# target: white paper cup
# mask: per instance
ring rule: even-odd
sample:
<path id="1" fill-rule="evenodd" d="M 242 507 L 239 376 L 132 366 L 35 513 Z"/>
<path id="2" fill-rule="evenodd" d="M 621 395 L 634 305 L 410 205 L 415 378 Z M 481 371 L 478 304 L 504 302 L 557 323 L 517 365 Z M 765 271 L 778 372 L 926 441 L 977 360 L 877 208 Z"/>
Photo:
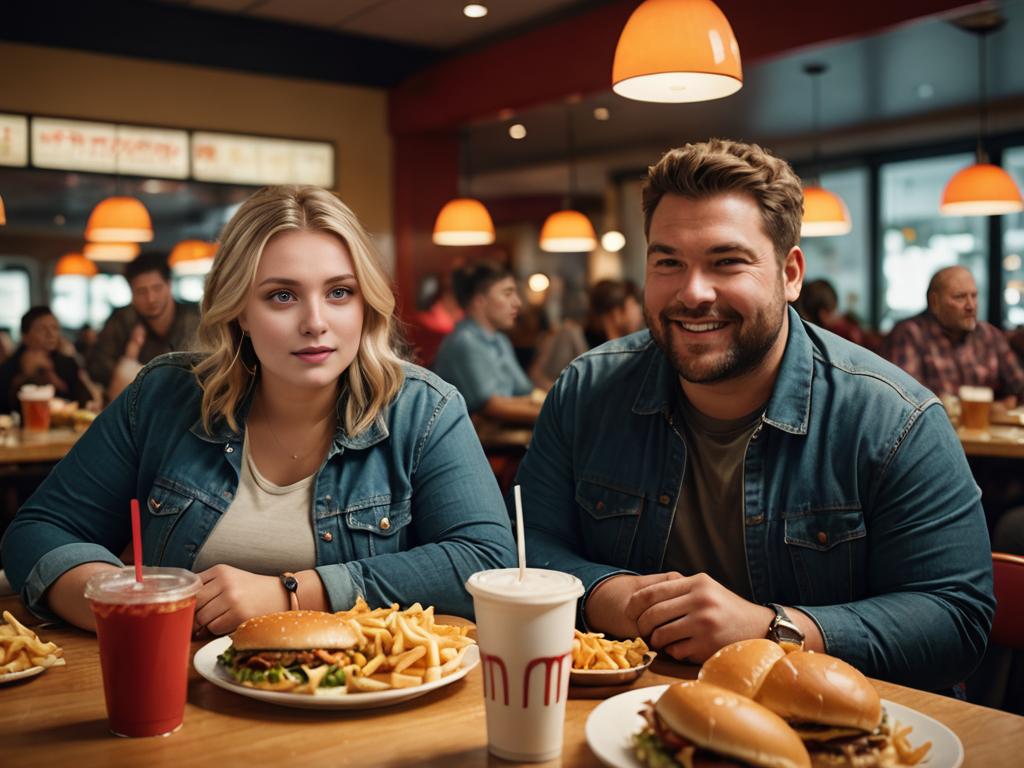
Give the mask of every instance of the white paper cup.
<path id="1" fill-rule="evenodd" d="M 473 598 L 481 656 L 489 752 L 498 757 L 512 761 L 537 762 L 553 759 L 561 754 L 577 601 L 584 591 L 582 583 L 572 575 L 556 571 L 528 568 L 523 582 L 517 582 L 518 568 L 477 572 L 465 584 Z"/>

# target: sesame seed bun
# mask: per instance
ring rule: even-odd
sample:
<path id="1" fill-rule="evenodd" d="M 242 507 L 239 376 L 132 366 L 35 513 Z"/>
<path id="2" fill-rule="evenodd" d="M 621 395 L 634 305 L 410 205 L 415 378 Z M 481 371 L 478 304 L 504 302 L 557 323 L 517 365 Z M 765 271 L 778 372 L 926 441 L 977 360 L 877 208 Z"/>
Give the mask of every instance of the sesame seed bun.
<path id="1" fill-rule="evenodd" d="M 699 681 L 685 681 L 669 687 L 655 704 L 655 712 L 666 726 L 698 747 L 762 768 L 810 768 L 810 758 L 802 740 L 780 717 L 752 700 L 720 687 Z"/>
<path id="2" fill-rule="evenodd" d="M 881 704 L 879 695 L 868 679 L 850 664 L 829 655 L 795 650 L 777 661 L 765 678 L 757 697 L 759 702 L 788 721 L 848 727 L 872 732 L 881 722 Z"/>
<path id="3" fill-rule="evenodd" d="M 779 644 L 767 639 L 750 639 L 736 642 L 722 648 L 704 663 L 698 675 L 698 680 L 722 687 L 753 699 L 757 696 L 765 678 L 775 663 L 786 654 Z"/>
<path id="4" fill-rule="evenodd" d="M 269 614 L 252 618 L 242 623 L 231 636 L 234 647 L 237 651 L 266 650 L 348 649 L 356 645 L 358 637 L 346 620 L 332 613 L 307 610 L 299 610 Z"/>

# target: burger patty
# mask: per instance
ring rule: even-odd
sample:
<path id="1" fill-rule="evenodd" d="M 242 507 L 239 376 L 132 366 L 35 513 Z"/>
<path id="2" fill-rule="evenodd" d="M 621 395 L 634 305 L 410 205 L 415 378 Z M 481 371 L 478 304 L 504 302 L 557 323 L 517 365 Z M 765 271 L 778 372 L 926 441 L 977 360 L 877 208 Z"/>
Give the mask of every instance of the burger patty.
<path id="1" fill-rule="evenodd" d="M 651 705 L 641 711 L 648 725 L 648 732 L 666 756 L 685 768 L 751 768 L 748 764 L 699 747 L 667 727 Z"/>
<path id="2" fill-rule="evenodd" d="M 322 649 L 314 649 L 306 651 L 258 651 L 238 652 L 233 661 L 233 667 L 246 667 L 258 670 L 267 670 L 278 666 L 287 668 L 298 665 L 313 667 L 323 664 L 342 666 L 350 663 L 350 658 L 345 651 L 330 651 Z"/>

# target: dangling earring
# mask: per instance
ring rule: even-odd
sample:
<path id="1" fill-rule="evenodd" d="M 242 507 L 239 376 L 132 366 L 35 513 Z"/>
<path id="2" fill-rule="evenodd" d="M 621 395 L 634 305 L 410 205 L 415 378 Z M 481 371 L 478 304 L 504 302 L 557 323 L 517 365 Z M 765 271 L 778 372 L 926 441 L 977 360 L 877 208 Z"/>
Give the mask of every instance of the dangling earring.
<path id="1" fill-rule="evenodd" d="M 242 334 L 237 347 L 235 355 L 229 368 L 234 366 L 235 362 L 239 362 L 242 366 L 250 375 L 254 377 L 257 371 L 258 363 L 251 368 L 241 359 L 241 351 L 245 341 L 246 336 L 248 335 L 246 331 L 242 330 Z"/>

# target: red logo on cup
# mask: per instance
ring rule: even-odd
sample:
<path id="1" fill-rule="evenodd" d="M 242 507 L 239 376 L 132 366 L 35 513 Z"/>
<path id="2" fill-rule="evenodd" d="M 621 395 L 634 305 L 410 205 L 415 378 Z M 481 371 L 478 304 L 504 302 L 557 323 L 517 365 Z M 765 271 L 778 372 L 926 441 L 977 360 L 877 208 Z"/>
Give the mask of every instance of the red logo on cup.
<path id="1" fill-rule="evenodd" d="M 507 707 L 509 703 L 508 676 L 507 669 L 503 660 L 498 656 L 481 653 L 481 659 L 483 666 L 483 672 L 484 692 L 485 698 L 489 695 L 493 701 L 496 697 L 496 693 L 494 677 L 496 668 L 500 669 L 502 679 L 504 696 L 504 703 Z M 488 686 L 488 672 L 490 677 L 490 686 Z"/>
<path id="2" fill-rule="evenodd" d="M 530 675 L 535 666 L 544 665 L 545 670 L 544 705 L 549 706 L 552 678 L 554 673 L 555 690 L 554 703 L 558 703 L 562 694 L 562 672 L 563 664 L 567 658 L 571 657 L 571 650 L 559 656 L 535 658 L 527 664 L 524 675 L 524 685 L 523 708 L 527 708 L 529 699 Z"/>

